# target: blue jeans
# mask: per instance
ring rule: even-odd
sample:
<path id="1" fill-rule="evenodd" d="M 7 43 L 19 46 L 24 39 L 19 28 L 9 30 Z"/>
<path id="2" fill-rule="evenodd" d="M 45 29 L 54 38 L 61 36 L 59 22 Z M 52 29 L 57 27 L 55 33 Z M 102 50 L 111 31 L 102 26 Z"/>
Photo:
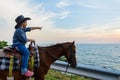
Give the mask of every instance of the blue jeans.
<path id="1" fill-rule="evenodd" d="M 24 46 L 26 45 L 19 44 L 21 45 L 17 45 L 16 47 L 20 53 L 21 53 L 22 57 L 21 69 L 21 73 L 24 74 L 27 70 L 28 65 L 28 61 L 30 53 L 29 50 Z"/>

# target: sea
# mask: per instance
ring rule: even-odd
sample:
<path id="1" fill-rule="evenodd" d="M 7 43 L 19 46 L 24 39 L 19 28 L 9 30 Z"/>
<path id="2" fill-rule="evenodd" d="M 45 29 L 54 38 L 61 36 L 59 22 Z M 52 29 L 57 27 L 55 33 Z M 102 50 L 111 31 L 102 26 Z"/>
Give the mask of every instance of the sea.
<path id="1" fill-rule="evenodd" d="M 76 52 L 77 62 L 79 65 L 82 64 L 94 66 L 97 66 L 107 68 L 120 70 L 120 44 L 76 44 Z"/>
<path id="2" fill-rule="evenodd" d="M 120 70 L 120 44 L 75 44 L 76 46 L 76 52 L 77 64 L 79 65 L 83 64 L 81 65 L 87 65 L 96 66 L 100 67 L 113 69 Z M 47 44 L 43 44 L 41 45 L 40 43 L 41 47 L 43 45 L 45 46 Z M 48 43 L 47 45 L 49 45 Z"/>

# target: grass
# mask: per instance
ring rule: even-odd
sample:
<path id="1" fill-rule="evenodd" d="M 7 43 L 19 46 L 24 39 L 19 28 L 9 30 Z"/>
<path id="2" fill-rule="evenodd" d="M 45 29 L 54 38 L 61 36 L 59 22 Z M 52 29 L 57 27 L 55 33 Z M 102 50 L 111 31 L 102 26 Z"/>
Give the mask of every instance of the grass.
<path id="1" fill-rule="evenodd" d="M 66 74 L 60 71 L 55 71 L 57 70 L 50 69 L 48 73 L 45 77 L 45 80 L 94 80 L 96 79 L 86 78 L 82 76 L 79 76 L 71 74 L 66 73 Z M 33 78 L 32 80 L 34 80 Z"/>
<path id="2" fill-rule="evenodd" d="M 45 77 L 45 80 L 92 80 L 94 79 L 87 78 L 80 76 L 73 75 L 69 74 L 62 73 L 62 72 L 50 69 L 48 73 Z"/>

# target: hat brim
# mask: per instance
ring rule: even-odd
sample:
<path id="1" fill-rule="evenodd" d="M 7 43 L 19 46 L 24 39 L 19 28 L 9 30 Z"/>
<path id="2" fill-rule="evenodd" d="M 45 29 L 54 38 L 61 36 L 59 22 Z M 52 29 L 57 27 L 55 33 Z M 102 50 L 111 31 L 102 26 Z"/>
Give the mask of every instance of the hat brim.
<path id="1" fill-rule="evenodd" d="M 31 18 L 27 17 L 23 20 L 31 20 Z"/>
<path id="2" fill-rule="evenodd" d="M 20 23 L 22 23 L 27 20 L 31 20 L 31 18 L 27 17 L 23 19 Z"/>

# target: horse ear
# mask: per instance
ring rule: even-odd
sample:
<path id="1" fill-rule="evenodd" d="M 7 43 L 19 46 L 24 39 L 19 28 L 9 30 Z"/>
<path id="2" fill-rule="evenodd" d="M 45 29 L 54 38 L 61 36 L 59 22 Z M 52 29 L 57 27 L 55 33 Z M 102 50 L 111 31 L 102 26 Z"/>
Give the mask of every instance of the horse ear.
<path id="1" fill-rule="evenodd" d="M 73 41 L 72 44 L 75 44 L 75 41 Z"/>

